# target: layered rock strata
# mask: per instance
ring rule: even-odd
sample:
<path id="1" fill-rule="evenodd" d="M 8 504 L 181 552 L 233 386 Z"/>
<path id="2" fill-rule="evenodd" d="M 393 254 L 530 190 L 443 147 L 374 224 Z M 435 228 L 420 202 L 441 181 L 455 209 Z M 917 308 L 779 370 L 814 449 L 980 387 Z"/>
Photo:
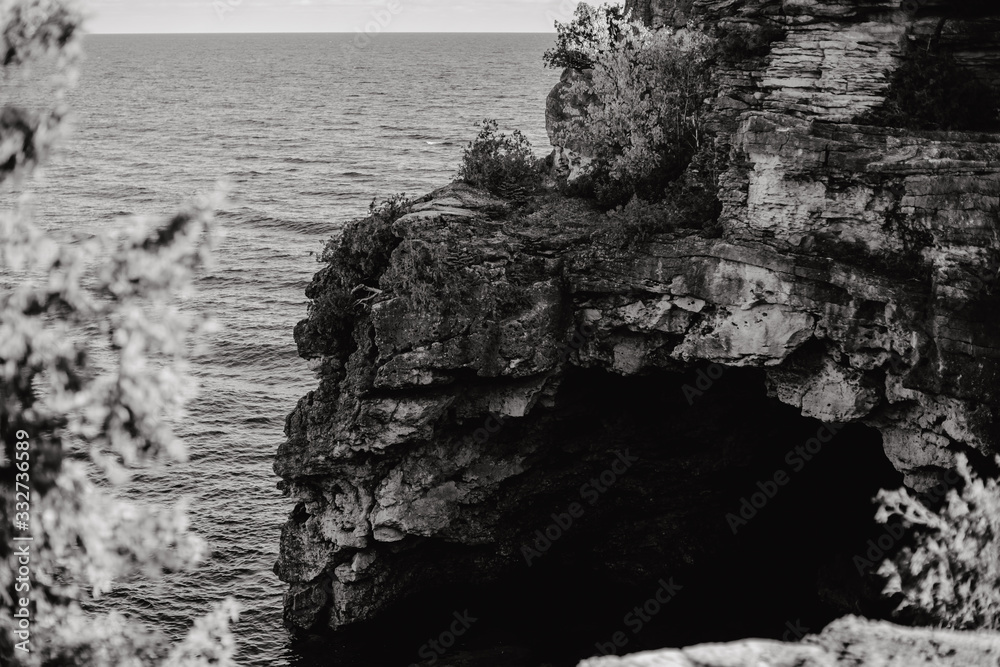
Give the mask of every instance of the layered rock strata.
<path id="1" fill-rule="evenodd" d="M 855 425 L 859 452 L 872 450 L 866 432 L 881 438 L 880 451 L 913 489 L 930 488 L 960 451 L 983 464 L 999 449 L 996 427 L 1000 297 L 1000 137 L 973 133 L 919 133 L 851 124 L 855 113 L 878 105 L 909 38 L 935 30 L 944 9 L 928 2 L 915 14 L 893 2 L 691 0 L 636 4 L 648 21 L 779 21 L 787 34 L 758 65 L 721 72 L 716 128 L 731 151 L 731 167 L 722 180 L 722 239 L 682 229 L 628 249 L 601 240 L 608 219 L 584 203 L 548 193 L 521 209 L 459 184 L 431 193 L 402 217 L 369 219 L 352 225 L 307 292 L 314 305 L 295 333 L 301 354 L 314 362 L 320 384 L 290 414 L 274 467 L 296 506 L 284 528 L 277 572 L 290 586 L 285 605 L 286 624 L 301 631 L 359 625 L 442 582 L 496 581 L 518 570 L 535 529 L 546 524 L 551 509 L 579 499 L 580 481 L 602 473 L 630 443 L 654 464 L 630 474 L 590 528 L 589 559 L 606 564 L 609 580 L 631 585 L 663 568 L 685 568 L 726 548 L 727 484 L 767 446 L 766 439 L 726 422 L 744 420 L 762 435 L 769 419 L 796 424 L 780 437 L 797 438 L 825 424 Z M 974 40 L 951 36 L 955 52 L 985 71 L 996 55 L 992 15 L 959 18 L 979 26 Z M 686 375 L 709 369 L 726 376 L 715 395 Z M 664 454 L 653 439 L 673 429 L 684 444 Z M 819 664 L 837 664 L 823 645 L 801 649 Z M 597 536 L 624 512 L 637 524 L 616 527 L 603 545 Z M 667 423 L 629 411 L 639 404 L 671 416 Z M 703 664 L 678 653 L 675 664 Z"/>

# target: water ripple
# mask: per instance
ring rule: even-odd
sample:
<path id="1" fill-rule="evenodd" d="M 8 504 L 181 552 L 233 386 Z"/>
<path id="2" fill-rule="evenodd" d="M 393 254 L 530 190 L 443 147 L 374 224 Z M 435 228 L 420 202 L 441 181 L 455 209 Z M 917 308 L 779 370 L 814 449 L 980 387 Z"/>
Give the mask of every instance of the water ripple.
<path id="1" fill-rule="evenodd" d="M 304 290 L 317 266 L 312 256 L 345 220 L 364 213 L 371 199 L 397 192 L 420 194 L 450 181 L 475 122 L 489 116 L 522 130 L 538 148 L 544 147 L 544 99 L 559 74 L 541 68 L 541 55 L 552 39 L 545 35 L 380 35 L 359 56 L 365 77 L 330 56 L 349 35 L 88 36 L 88 57 L 78 90 L 68 100 L 75 113 L 75 132 L 34 187 L 38 216 L 53 228 L 96 231 L 132 214 L 166 215 L 191 194 L 211 190 L 220 176 L 234 183 L 233 204 L 219 216 L 228 232 L 218 251 L 218 266 L 201 280 L 194 306 L 213 312 L 224 328 L 209 350 L 193 361 L 202 391 L 178 429 L 192 447 L 191 461 L 165 470 L 142 471 L 122 494 L 144 502 L 172 503 L 181 496 L 192 497 L 192 525 L 212 542 L 212 557 L 200 570 L 159 580 L 121 583 L 110 602 L 178 637 L 186 631 L 192 615 L 230 594 L 240 600 L 245 611 L 237 627 L 240 664 L 261 667 L 310 664 L 292 654 L 280 621 L 283 584 L 271 573 L 289 503 L 276 492 L 270 459 L 283 438 L 284 416 L 314 384 L 313 375 L 296 355 L 291 329 L 305 314 Z"/>

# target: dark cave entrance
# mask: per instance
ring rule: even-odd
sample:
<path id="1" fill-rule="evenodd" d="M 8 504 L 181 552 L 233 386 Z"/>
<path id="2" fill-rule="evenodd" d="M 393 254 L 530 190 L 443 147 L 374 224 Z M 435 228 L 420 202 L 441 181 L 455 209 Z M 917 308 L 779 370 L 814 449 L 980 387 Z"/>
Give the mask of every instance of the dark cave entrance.
<path id="1" fill-rule="evenodd" d="M 367 630 L 345 633 L 337 643 L 354 648 L 332 664 L 357 665 L 574 665 L 585 657 L 753 637 L 795 640 L 846 613 L 886 615 L 871 577 L 858 572 L 853 560 L 882 529 L 874 523 L 872 499 L 880 488 L 897 488 L 903 481 L 883 453 L 881 439 L 876 430 L 855 424 L 832 429 L 767 396 L 763 371 L 712 367 L 682 375 L 663 372 L 628 379 L 597 371 L 578 370 L 567 376 L 554 407 L 541 425 L 505 429 L 504 438 L 546 437 L 551 443 L 510 496 L 531 499 L 518 506 L 518 561 L 491 582 L 442 584 L 401 604 Z M 475 621 L 452 638 L 445 633 L 466 610 Z M 331 664 L 328 647 L 322 664 Z"/>

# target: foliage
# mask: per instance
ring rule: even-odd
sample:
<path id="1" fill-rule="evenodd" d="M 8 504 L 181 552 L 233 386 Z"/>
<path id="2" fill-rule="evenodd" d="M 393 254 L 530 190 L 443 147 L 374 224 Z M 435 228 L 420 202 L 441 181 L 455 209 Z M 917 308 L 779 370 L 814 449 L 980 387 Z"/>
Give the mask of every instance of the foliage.
<path id="1" fill-rule="evenodd" d="M 326 244 L 317 261 L 327 264 L 338 261 L 340 269 L 356 274 L 353 279 L 363 283 L 366 276 L 377 275 L 378 269 L 367 264 L 385 265 L 392 250 L 383 249 L 379 252 L 370 253 L 388 244 L 393 236 L 391 229 L 392 224 L 412 210 L 413 203 L 405 194 L 397 193 L 377 204 L 374 198 L 370 204 L 368 216 L 361 224 L 349 225 L 340 236 L 331 238 Z"/>
<path id="2" fill-rule="evenodd" d="M 381 278 L 380 286 L 398 298 L 403 308 L 395 310 L 394 325 L 383 319 L 382 325 L 386 330 L 401 325 L 412 330 L 414 317 L 434 322 L 435 334 L 448 338 L 451 332 L 463 331 L 472 332 L 472 341 L 467 352 L 478 357 L 482 372 L 502 373 L 503 367 L 500 355 L 503 322 L 522 313 L 533 304 L 525 273 L 532 273 L 530 267 L 518 267 L 527 271 L 508 270 L 498 273 L 489 269 L 489 252 L 477 247 L 457 249 L 450 243 L 411 238 L 402 241 L 393 254 L 392 262 Z"/>
<path id="3" fill-rule="evenodd" d="M 312 283 L 306 288 L 306 296 L 311 299 L 308 318 L 298 324 L 294 332 L 299 354 L 305 358 L 314 358 L 320 356 L 342 356 L 353 347 L 353 313 L 355 308 L 380 294 L 378 281 L 400 241 L 392 230 L 393 223 L 412 209 L 412 201 L 403 194 L 394 194 L 379 204 L 374 200 L 370 204 L 368 217 L 346 226 L 342 235 L 329 239 L 318 260 L 326 266 L 317 273 Z"/>
<path id="4" fill-rule="evenodd" d="M 450 260 L 445 244 L 428 242 L 418 239 L 407 239 L 401 243 L 394 255 L 394 260 L 383 275 L 380 282 L 382 287 L 403 295 L 415 310 L 422 311 L 432 304 L 440 303 L 447 307 L 456 305 L 461 301 L 463 291 L 471 287 L 468 282 L 458 277 L 462 272 L 462 268 Z"/>
<path id="5" fill-rule="evenodd" d="M 718 221 L 722 208 L 717 196 L 716 180 L 719 174 L 707 169 L 688 174 L 686 178 L 668 184 L 663 198 L 657 201 L 647 201 L 635 196 L 626 204 L 608 212 L 610 226 L 601 236 L 613 245 L 624 248 L 630 248 L 648 241 L 653 235 L 687 229 L 699 231 L 703 237 L 716 238 L 722 235 Z"/>
<path id="6" fill-rule="evenodd" d="M 508 199 L 516 199 L 530 194 L 536 190 L 540 183 L 539 168 L 530 143 L 519 130 L 515 130 L 509 135 L 499 132 L 496 120 L 487 119 L 476 125 L 481 128 L 477 137 L 465 149 L 458 177 L 469 184 Z"/>
<path id="7" fill-rule="evenodd" d="M 883 562 L 878 572 L 889 580 L 884 594 L 900 597 L 896 613 L 915 617 L 919 622 L 959 629 L 1000 629 L 1000 488 L 995 480 L 982 480 L 971 471 L 966 457 L 959 455 L 956 468 L 964 483 L 961 490 L 950 489 L 944 506 L 936 513 L 904 489 L 880 492 L 878 498 L 880 505 L 876 519 L 885 524 L 895 517 L 901 517 L 905 526 L 912 531 L 915 545 L 903 547 L 894 557 Z"/>
<path id="8" fill-rule="evenodd" d="M 631 201 L 608 212 L 609 224 L 607 229 L 602 231 L 600 237 L 613 245 L 623 248 L 631 248 L 649 241 L 652 235 L 673 231 L 682 226 L 678 208 L 670 202 L 650 202 L 635 196 Z"/>
<path id="9" fill-rule="evenodd" d="M 116 579 L 133 574 L 149 575 L 186 568 L 205 555 L 205 542 L 190 533 L 182 505 L 168 510 L 132 505 L 110 495 L 108 487 L 124 480 L 130 466 L 185 457 L 185 448 L 169 428 L 194 388 L 185 373 L 186 355 L 207 321 L 178 309 L 175 298 L 189 288 L 194 272 L 208 261 L 213 229 L 213 198 L 192 203 L 159 228 L 143 223 L 77 243 L 63 243 L 41 229 L 21 208 L 0 212 L 0 454 L 0 585 L 0 663 L 7 665 L 154 665 L 172 651 L 165 637 L 117 614 L 87 614 L 79 606 L 85 594 L 97 597 L 111 589 Z M 54 97 L 29 110 L 8 103 L 0 117 L 0 184 L 25 183 L 59 136 L 64 88 L 72 82 L 79 53 L 80 14 L 67 0 L 0 0 L 5 80 L 33 75 L 32 65 L 44 64 L 58 73 L 53 82 L 39 82 L 36 91 L 51 83 Z M 236 616 L 231 602 L 198 622 L 169 665 L 232 665 L 233 644 L 227 623 Z M 30 534 L 30 591 L 16 590 L 12 538 Z M 14 647 L 15 610 L 30 595 L 30 654 Z M 29 530 L 13 529 L 20 507 L 15 505 L 15 482 L 30 486 Z"/>
<path id="10" fill-rule="evenodd" d="M 593 68 L 603 55 L 613 48 L 630 28 L 630 21 L 623 8 L 612 5 L 605 5 L 594 7 L 582 2 L 577 5 L 573 21 L 568 23 L 556 22 L 556 46 L 546 51 L 543 57 L 546 66 L 553 68 L 570 68 L 581 70 Z"/>
<path id="11" fill-rule="evenodd" d="M 664 28 L 654 31 L 634 23 L 609 49 L 602 52 L 594 65 L 592 76 L 577 78 L 564 92 L 565 96 L 593 100 L 581 114 L 571 115 L 555 126 L 555 144 L 591 147 L 594 159 L 589 170 L 598 204 L 610 207 L 626 203 L 634 195 L 653 201 L 663 198 L 666 184 L 680 176 L 704 141 L 704 100 L 712 95 L 710 64 L 714 40 L 696 31 Z"/>
<path id="12" fill-rule="evenodd" d="M 997 128 L 1000 97 L 996 88 L 972 75 L 950 55 L 930 48 L 915 47 L 901 66 L 892 73 L 886 99 L 882 105 L 859 116 L 856 122 L 881 126 L 920 130 L 990 131 Z"/>
<path id="13" fill-rule="evenodd" d="M 406 197 L 406 193 L 397 193 L 390 196 L 379 204 L 376 204 L 377 199 L 373 199 L 369 206 L 369 216 L 380 218 L 390 224 L 412 211 L 413 201 Z"/>

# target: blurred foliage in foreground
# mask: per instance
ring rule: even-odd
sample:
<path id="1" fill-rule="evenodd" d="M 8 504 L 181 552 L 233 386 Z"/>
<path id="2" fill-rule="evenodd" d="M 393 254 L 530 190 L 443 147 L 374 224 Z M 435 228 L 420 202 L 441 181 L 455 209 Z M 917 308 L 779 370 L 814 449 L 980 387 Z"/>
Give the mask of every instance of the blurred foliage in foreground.
<path id="1" fill-rule="evenodd" d="M 961 488 L 949 490 L 942 509 L 934 511 L 906 489 L 879 492 L 877 520 L 884 523 L 900 517 L 914 540 L 881 564 L 878 573 L 887 579 L 885 594 L 896 601 L 896 614 L 920 624 L 966 630 L 985 629 L 1000 630 L 1000 487 L 995 479 L 980 479 L 971 469 L 965 455 L 957 455 L 957 472 L 961 480 Z"/>
<path id="2" fill-rule="evenodd" d="M 59 242 L 32 221 L 22 202 L 0 213 L 0 483 L 0 665 L 188 666 L 233 664 L 234 642 L 228 627 L 237 610 L 230 600 L 194 623 L 186 640 L 174 646 L 158 629 L 146 628 L 118 613 L 88 613 L 80 608 L 84 596 L 101 597 L 118 579 L 132 575 L 153 576 L 190 567 L 205 554 L 204 542 L 189 532 L 183 507 L 164 509 L 137 506 L 115 498 L 108 490 L 127 479 L 129 468 L 149 462 L 184 459 L 185 448 L 168 427 L 194 389 L 185 375 L 185 355 L 207 321 L 180 311 L 176 302 L 190 287 L 193 273 L 208 260 L 213 227 L 213 199 L 190 204 L 159 228 L 139 222 L 129 228 L 70 243 Z M 80 54 L 81 13 L 70 0 L 0 0 L 0 33 L 5 91 L 16 81 L 42 100 L 21 108 L 6 98 L 0 116 L 0 182 L 8 202 L 15 201 L 12 185 L 25 185 L 60 136 L 66 114 L 63 95 L 73 83 Z M 29 592 L 18 592 L 14 538 L 30 536 L 30 654 L 16 648 L 14 611 Z M 19 530 L 14 488 L 17 481 L 30 486 L 30 530 Z"/>

